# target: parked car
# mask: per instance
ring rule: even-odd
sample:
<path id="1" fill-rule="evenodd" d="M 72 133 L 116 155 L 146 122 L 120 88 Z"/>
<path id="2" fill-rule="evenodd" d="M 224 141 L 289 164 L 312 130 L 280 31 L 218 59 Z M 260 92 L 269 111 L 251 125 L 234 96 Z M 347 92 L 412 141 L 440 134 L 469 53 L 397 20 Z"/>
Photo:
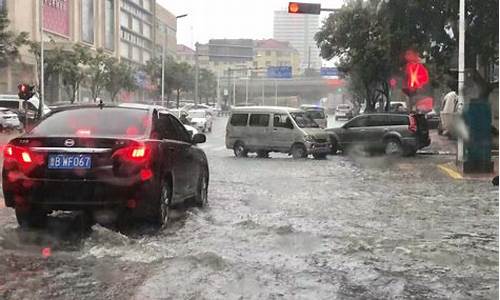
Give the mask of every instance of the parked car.
<path id="1" fill-rule="evenodd" d="M 325 108 L 319 106 L 313 105 L 302 105 L 301 104 L 300 109 L 304 110 L 308 116 L 312 119 L 318 124 L 320 128 L 326 128 L 327 126 L 327 119 L 328 117 L 326 113 Z"/>
<path id="2" fill-rule="evenodd" d="M 0 131 L 3 132 L 17 131 L 21 132 L 23 130 L 23 126 L 19 119 L 18 114 L 15 112 L 9 109 L 5 108 L 0 108 Z"/>
<path id="3" fill-rule="evenodd" d="M 28 132 L 10 141 L 4 148 L 4 160 L 2 177 L 5 206 L 14 208 L 20 227 L 43 226 L 48 213 L 57 210 L 82 210 L 92 214 L 104 210 L 112 213 L 127 222 L 136 217 L 145 219 L 164 226 L 169 220 L 169 207 L 192 197 L 199 206 L 206 204 L 209 173 L 207 159 L 204 152 L 195 145 L 205 142 L 204 134 L 196 134 L 191 138 L 180 121 L 162 107 L 155 106 L 122 104 L 101 106 L 93 105 L 70 108 L 50 114 Z"/>
<path id="4" fill-rule="evenodd" d="M 360 149 L 364 151 L 383 151 L 388 155 L 413 155 L 420 149 L 429 145 L 430 141 L 427 123 L 424 115 L 418 114 L 375 113 L 371 114 L 360 115 L 354 118 L 339 128 L 331 128 L 325 130 L 329 133 L 332 145 L 332 153 L 335 154 L 337 150 L 346 151 L 350 149 Z"/>
<path id="5" fill-rule="evenodd" d="M 255 107 L 237 107 L 233 108 L 226 128 L 226 137 L 225 141 L 227 149 L 232 149 L 236 157 L 246 157 L 249 152 L 256 152 L 258 157 L 268 157 L 270 152 L 276 152 L 287 153 L 294 158 L 304 158 L 311 154 L 317 159 L 325 158 L 330 151 L 330 145 L 327 133 L 303 111 L 295 108 L 257 106 Z"/>
<path id="6" fill-rule="evenodd" d="M 198 130 L 204 133 L 205 132 L 212 132 L 213 120 L 212 114 L 208 111 L 203 109 L 196 109 L 194 110 L 190 110 L 188 111 L 188 115 L 190 119 L 190 124 Z"/>
<path id="7" fill-rule="evenodd" d="M 349 119 L 353 118 L 354 114 L 353 108 L 349 105 L 347 104 L 340 104 L 336 107 L 335 112 L 335 119 L 336 121 L 342 118 L 349 120 Z"/>
<path id="8" fill-rule="evenodd" d="M 439 126 L 440 120 L 440 116 L 434 109 L 424 114 L 427 121 L 429 130 L 430 129 L 437 129 Z"/>

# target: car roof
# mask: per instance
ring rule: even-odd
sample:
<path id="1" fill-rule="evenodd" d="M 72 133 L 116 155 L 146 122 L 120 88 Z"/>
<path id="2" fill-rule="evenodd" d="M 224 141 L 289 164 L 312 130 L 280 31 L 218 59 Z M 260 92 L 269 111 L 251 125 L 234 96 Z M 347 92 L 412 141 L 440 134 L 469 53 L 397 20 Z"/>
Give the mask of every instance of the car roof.
<path id="1" fill-rule="evenodd" d="M 289 107 L 271 106 L 246 106 L 244 107 L 236 107 L 232 108 L 232 112 L 265 112 L 269 113 L 276 112 L 303 112 L 301 109 Z"/>

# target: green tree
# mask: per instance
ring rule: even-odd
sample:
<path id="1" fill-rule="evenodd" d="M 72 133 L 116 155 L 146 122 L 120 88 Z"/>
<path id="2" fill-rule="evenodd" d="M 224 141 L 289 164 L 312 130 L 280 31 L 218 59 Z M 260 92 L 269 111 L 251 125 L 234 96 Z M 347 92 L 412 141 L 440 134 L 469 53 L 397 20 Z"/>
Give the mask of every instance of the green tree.
<path id="1" fill-rule="evenodd" d="M 138 88 L 137 87 L 133 75 L 133 69 L 129 65 L 124 62 L 120 62 L 115 58 L 111 58 L 106 61 L 106 68 L 107 72 L 104 78 L 104 85 L 106 89 L 110 94 L 112 103 L 114 102 L 117 95 L 123 90 L 132 91 Z"/>
<path id="2" fill-rule="evenodd" d="M 216 95 L 216 93 L 217 83 L 215 74 L 210 71 L 206 69 L 200 69 L 199 78 L 199 92 L 201 99 L 205 99 L 205 100 L 208 105 L 210 97 L 212 100 Z"/>
<path id="3" fill-rule="evenodd" d="M 180 100 L 180 96 L 182 92 L 186 92 L 192 90 L 194 86 L 194 75 L 193 68 L 188 64 L 184 62 L 179 63 L 174 62 L 173 61 L 169 67 L 169 71 L 172 76 L 172 88 L 176 93 L 176 107 L 179 108 Z"/>
<path id="4" fill-rule="evenodd" d="M 154 93 L 156 97 L 160 97 L 161 93 L 161 85 L 162 73 L 161 69 L 162 67 L 162 63 L 161 58 L 156 58 L 149 60 L 143 70 L 148 74 L 151 79 L 151 81 L 155 83 L 157 87 Z M 170 99 L 170 95 L 173 90 L 174 81 L 176 64 L 172 57 L 167 56 L 165 62 L 165 76 L 164 93 L 166 97 L 168 106 Z"/>
<path id="5" fill-rule="evenodd" d="M 105 80 L 109 71 L 108 67 L 113 63 L 107 61 L 111 59 L 106 53 L 104 53 L 103 49 L 98 49 L 95 55 L 90 55 L 90 56 L 87 62 L 87 67 L 86 71 L 88 86 L 91 92 L 91 96 L 94 102 L 100 96 L 101 92 L 105 86 L 106 81 Z"/>
<path id="6" fill-rule="evenodd" d="M 8 28 L 10 22 L 5 12 L 0 12 L 0 68 L 5 67 L 11 62 L 19 58 L 19 48 L 24 45 L 28 44 L 28 33 L 24 32 L 17 34 L 12 31 L 9 31 Z"/>

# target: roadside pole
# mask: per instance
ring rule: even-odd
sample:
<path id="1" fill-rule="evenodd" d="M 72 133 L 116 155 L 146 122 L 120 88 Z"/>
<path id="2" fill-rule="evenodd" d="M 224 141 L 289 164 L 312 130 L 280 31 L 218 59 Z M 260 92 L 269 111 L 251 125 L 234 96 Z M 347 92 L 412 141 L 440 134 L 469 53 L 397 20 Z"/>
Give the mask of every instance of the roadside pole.
<path id="1" fill-rule="evenodd" d="M 460 111 L 457 113 L 461 114 L 465 103 L 463 87 L 464 87 L 464 79 L 465 57 L 465 0 L 460 0 L 459 9 L 459 48 L 458 55 L 459 53 L 458 62 L 458 100 Z M 457 163 L 462 163 L 464 159 L 464 143 L 463 138 L 459 135 L 457 142 Z"/>
<path id="2" fill-rule="evenodd" d="M 246 106 L 248 106 L 249 90 L 249 79 L 247 76 L 246 81 L 246 91 L 245 100 Z"/>
<path id="3" fill-rule="evenodd" d="M 265 103 L 265 81 L 266 80 L 262 79 L 262 104 L 264 107 Z"/>
<path id="4" fill-rule="evenodd" d="M 277 81 L 276 79 L 274 80 L 275 86 L 275 105 L 278 106 L 278 88 Z"/>
<path id="5" fill-rule="evenodd" d="M 164 106 L 165 106 L 165 80 L 165 59 L 166 47 L 167 39 L 166 34 L 167 36 L 167 30 L 162 26 L 163 35 L 162 52 L 162 59 L 161 78 L 161 105 Z"/>
<path id="6" fill-rule="evenodd" d="M 199 57 L 198 59 L 199 53 L 198 49 L 199 47 L 199 43 L 196 43 L 195 46 L 195 82 L 194 99 L 194 104 L 197 105 L 198 103 L 199 85 Z"/>
<path id="7" fill-rule="evenodd" d="M 40 36 L 40 83 L 39 81 L 40 87 L 39 108 L 38 107 L 39 112 L 38 113 L 40 118 L 41 118 L 43 114 L 44 102 L 44 48 L 43 27 L 43 2 L 45 1 L 40 0 L 39 3 L 40 22 L 39 26 Z M 26 114 L 26 109 L 25 112 Z"/>

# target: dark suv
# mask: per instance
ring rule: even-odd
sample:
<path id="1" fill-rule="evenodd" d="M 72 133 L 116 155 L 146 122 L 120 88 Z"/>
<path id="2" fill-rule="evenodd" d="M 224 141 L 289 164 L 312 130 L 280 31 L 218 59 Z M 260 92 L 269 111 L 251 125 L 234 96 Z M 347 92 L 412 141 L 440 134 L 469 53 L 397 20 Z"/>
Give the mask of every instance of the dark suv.
<path id="1" fill-rule="evenodd" d="M 339 128 L 334 128 L 326 129 L 330 136 L 333 154 L 340 150 L 345 151 L 355 146 L 368 151 L 383 151 L 389 155 L 414 155 L 418 149 L 428 146 L 430 144 L 430 140 L 425 116 L 421 114 L 403 114 L 377 113 L 375 114 L 366 114 L 358 116 L 354 118 Z"/>

